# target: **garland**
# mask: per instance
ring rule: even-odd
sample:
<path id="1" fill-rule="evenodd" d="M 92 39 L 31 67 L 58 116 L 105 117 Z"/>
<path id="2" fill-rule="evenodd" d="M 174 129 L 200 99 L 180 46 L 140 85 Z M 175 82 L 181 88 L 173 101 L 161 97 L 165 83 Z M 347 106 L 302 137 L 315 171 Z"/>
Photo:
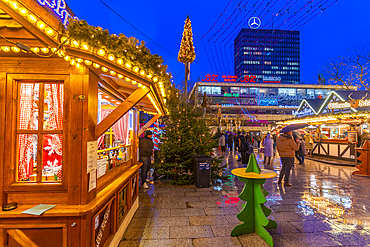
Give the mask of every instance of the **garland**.
<path id="1" fill-rule="evenodd" d="M 166 72 L 168 66 L 163 64 L 164 61 L 162 57 L 156 54 L 151 54 L 149 49 L 145 45 L 144 41 L 139 42 L 139 40 L 133 37 L 128 38 L 123 34 L 116 35 L 114 34 L 110 35 L 108 30 L 98 27 L 90 26 L 85 20 L 80 20 L 70 19 L 64 34 L 67 38 L 88 44 L 87 45 L 103 49 L 107 52 L 123 59 L 127 62 L 128 61 L 133 65 L 145 70 L 147 72 L 153 73 L 163 82 L 166 90 L 170 85 L 171 74 Z"/>
<path id="2" fill-rule="evenodd" d="M 362 119 L 366 119 L 368 117 L 366 116 L 360 116 L 358 115 L 368 114 L 370 117 L 370 111 L 366 110 L 362 111 L 360 111 L 348 113 L 339 112 L 335 113 L 330 113 L 322 114 L 318 116 L 305 116 L 303 117 L 286 119 L 284 122 L 300 119 L 298 120 L 305 120 L 309 121 L 310 118 L 317 117 L 326 117 L 328 118 L 333 117 L 337 118 L 343 115 L 347 115 L 348 117 L 345 119 L 358 119 L 361 117 Z"/>

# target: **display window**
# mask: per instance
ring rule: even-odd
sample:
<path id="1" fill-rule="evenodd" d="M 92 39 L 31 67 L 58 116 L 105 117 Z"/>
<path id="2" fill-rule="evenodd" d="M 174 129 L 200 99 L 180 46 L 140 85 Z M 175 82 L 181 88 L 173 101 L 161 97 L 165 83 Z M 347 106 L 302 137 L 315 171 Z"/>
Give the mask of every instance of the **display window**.
<path id="1" fill-rule="evenodd" d="M 278 92 L 280 93 L 278 94 L 282 94 L 290 96 L 296 96 L 296 89 L 294 88 L 279 88 Z"/>
<path id="2" fill-rule="evenodd" d="M 305 96 L 306 94 L 306 89 L 299 89 L 298 87 L 297 92 L 297 94 L 300 95 Z"/>
<path id="3" fill-rule="evenodd" d="M 133 120 L 132 111 L 129 111 L 123 116 L 101 136 L 98 138 L 97 142 L 98 170 L 97 177 L 99 178 L 103 176 L 108 172 L 125 163 L 132 159 L 133 128 Z M 98 107 L 100 110 L 98 114 L 98 122 L 103 120 L 111 113 L 112 113 L 119 103 L 119 102 L 103 91 L 99 91 L 100 98 Z"/>
<path id="4" fill-rule="evenodd" d="M 233 93 L 240 94 L 240 88 L 238 87 L 230 87 L 230 93 L 233 94 Z"/>
<path id="5" fill-rule="evenodd" d="M 249 91 L 248 93 L 248 88 L 245 87 L 241 87 L 240 90 L 240 94 L 243 95 L 248 95 Z"/>
<path id="6" fill-rule="evenodd" d="M 221 93 L 221 87 L 212 87 L 212 94 L 215 95 L 220 95 Z"/>
<path id="7" fill-rule="evenodd" d="M 60 182 L 62 179 L 62 144 L 64 88 L 62 83 L 55 83 L 45 82 L 34 83 L 20 82 L 18 88 L 18 96 L 17 133 L 17 182 Z"/>

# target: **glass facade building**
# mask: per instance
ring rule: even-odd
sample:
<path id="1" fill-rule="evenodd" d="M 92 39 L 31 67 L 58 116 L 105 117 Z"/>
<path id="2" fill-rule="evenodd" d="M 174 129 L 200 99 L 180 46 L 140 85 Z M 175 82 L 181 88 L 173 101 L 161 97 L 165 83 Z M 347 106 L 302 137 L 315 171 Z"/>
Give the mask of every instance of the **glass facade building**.
<path id="1" fill-rule="evenodd" d="M 247 29 L 243 28 L 234 40 L 234 71 L 238 81 L 242 81 L 247 76 L 256 76 L 256 83 L 281 83 L 298 84 L 300 81 L 300 31 L 278 30 L 252 29 Z"/>
<path id="2" fill-rule="evenodd" d="M 303 99 L 325 99 L 332 89 L 326 88 L 299 88 L 285 87 L 281 85 L 283 87 L 266 87 L 268 84 L 263 84 L 264 88 L 257 84 L 253 87 L 233 86 L 216 86 L 206 85 L 197 87 L 198 95 L 203 95 L 205 91 L 205 94 L 210 97 L 209 105 L 221 105 L 221 107 L 236 107 L 240 106 L 244 108 L 248 108 L 248 106 L 261 106 L 260 111 L 268 110 L 271 113 L 276 113 L 281 112 L 282 109 L 290 109 L 287 113 L 291 115 L 291 109 L 297 108 Z M 277 108 L 271 112 L 271 106 Z M 270 106 L 270 109 L 264 109 L 265 106 Z"/>

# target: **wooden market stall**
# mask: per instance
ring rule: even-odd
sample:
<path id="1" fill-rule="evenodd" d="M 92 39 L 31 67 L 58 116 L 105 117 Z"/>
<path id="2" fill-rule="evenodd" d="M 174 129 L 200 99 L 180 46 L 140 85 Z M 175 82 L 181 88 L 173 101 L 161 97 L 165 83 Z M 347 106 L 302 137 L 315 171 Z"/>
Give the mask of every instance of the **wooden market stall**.
<path id="1" fill-rule="evenodd" d="M 46 1 L 34 1 L 30 0 L 18 1 L 0 0 L 0 203 L 3 209 L 0 213 L 0 246 L 48 246 L 117 246 L 125 230 L 138 207 L 138 185 L 140 164 L 137 159 L 138 136 L 157 119 L 166 113 L 164 106 L 164 86 L 169 76 L 158 63 L 151 68 L 134 55 L 120 57 L 105 46 L 95 46 L 87 39 L 73 39 L 66 32 L 65 24 L 74 16 L 63 0 L 53 4 Z M 117 145 L 110 145 L 98 151 L 98 143 L 113 130 L 115 125 L 119 125 L 115 135 L 120 136 Z M 56 205 L 39 216 L 21 213 L 39 204 Z M 139 130 L 139 110 L 153 115 L 152 119 Z M 134 46 L 127 54 L 146 52 L 143 46 Z M 104 160 L 112 150 L 116 152 L 113 161 Z M 109 114 L 102 117 L 101 110 L 110 108 Z M 17 208 L 9 211 L 10 203 L 18 203 Z"/>
<path id="2" fill-rule="evenodd" d="M 355 91 L 348 90 L 344 91 L 332 91 L 326 99 L 318 100 L 303 100 L 295 113 L 296 117 L 281 123 L 284 125 L 299 123 L 306 123 L 310 125 L 308 131 L 314 141 L 312 152 L 313 155 L 350 161 L 354 162 L 356 158 L 356 148 L 360 146 L 361 142 L 361 135 L 369 128 L 368 124 L 370 120 L 370 91 Z"/>

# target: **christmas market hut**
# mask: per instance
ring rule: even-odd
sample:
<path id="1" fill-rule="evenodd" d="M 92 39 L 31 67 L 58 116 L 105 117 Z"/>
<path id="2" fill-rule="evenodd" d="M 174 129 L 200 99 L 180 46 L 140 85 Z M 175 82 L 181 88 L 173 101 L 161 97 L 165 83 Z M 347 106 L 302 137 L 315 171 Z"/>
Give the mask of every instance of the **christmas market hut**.
<path id="1" fill-rule="evenodd" d="M 166 114 L 165 93 L 170 86 L 170 76 L 158 55 L 152 55 L 145 45 L 134 38 L 127 38 L 123 34 L 116 36 L 101 28 L 90 26 L 85 22 L 77 19 L 64 1 L 0 0 L 0 203 L 2 207 L 0 214 L 0 246 L 61 246 L 117 246 L 125 230 L 138 207 L 138 191 L 139 169 L 141 165 L 138 161 L 138 136 L 161 116 Z M 153 117 L 139 129 L 139 112 L 145 112 Z"/>
<path id="2" fill-rule="evenodd" d="M 344 90 L 342 91 L 331 91 L 326 99 L 318 100 L 303 100 L 297 110 L 292 113 L 296 117 L 285 121 L 278 124 L 285 125 L 301 123 L 306 123 L 310 125 L 306 130 L 312 138 L 313 144 L 312 154 L 318 156 L 350 161 L 354 162 L 356 157 L 356 153 L 355 149 L 361 145 L 362 139 L 364 139 L 369 130 L 370 114 L 370 91 L 358 90 L 359 91 Z"/>

